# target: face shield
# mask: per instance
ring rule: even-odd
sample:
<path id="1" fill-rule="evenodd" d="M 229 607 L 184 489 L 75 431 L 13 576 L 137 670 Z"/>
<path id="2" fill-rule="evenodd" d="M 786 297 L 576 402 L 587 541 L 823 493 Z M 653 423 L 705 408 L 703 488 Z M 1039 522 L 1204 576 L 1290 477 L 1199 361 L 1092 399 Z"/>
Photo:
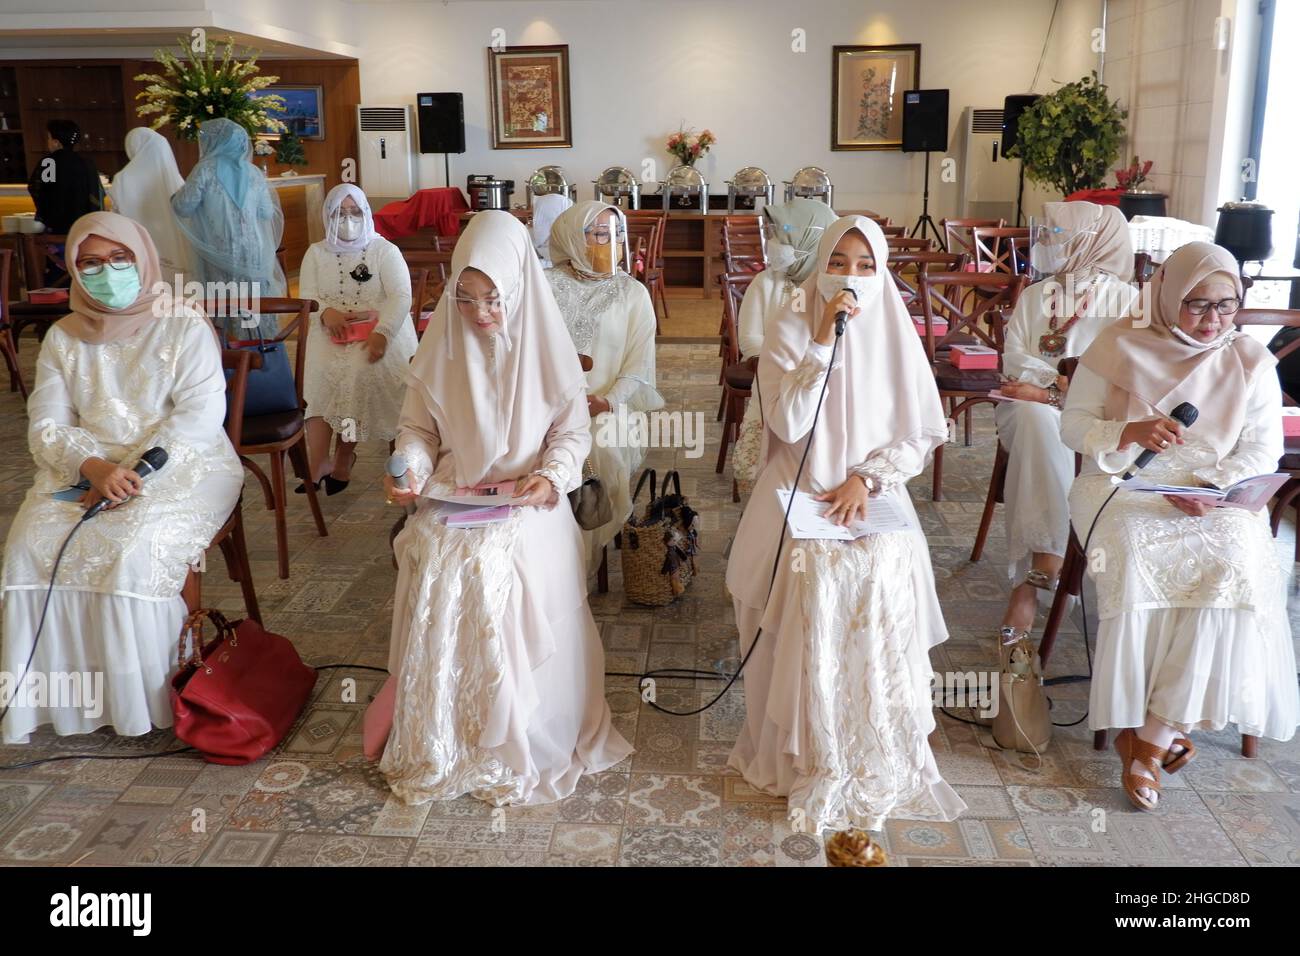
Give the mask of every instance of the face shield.
<path id="1" fill-rule="evenodd" d="M 1079 249 L 1086 238 L 1095 234 L 1095 230 L 1071 230 L 1031 216 L 1029 222 L 1029 261 L 1032 280 L 1036 281 L 1063 272 L 1071 255 Z"/>
<path id="2" fill-rule="evenodd" d="M 822 226 L 810 225 L 801 228 L 778 223 L 764 216 L 764 229 L 768 267 L 781 272 L 788 272 L 796 270 L 815 254 L 816 249 L 825 230 Z M 796 243 L 804 248 L 797 248 Z"/>
<path id="3" fill-rule="evenodd" d="M 627 237 L 622 218 L 616 214 L 611 217 L 600 216 L 584 229 L 584 239 L 589 260 L 593 273 L 604 276 L 611 276 L 616 273 L 620 264 L 626 262 L 627 254 Z"/>

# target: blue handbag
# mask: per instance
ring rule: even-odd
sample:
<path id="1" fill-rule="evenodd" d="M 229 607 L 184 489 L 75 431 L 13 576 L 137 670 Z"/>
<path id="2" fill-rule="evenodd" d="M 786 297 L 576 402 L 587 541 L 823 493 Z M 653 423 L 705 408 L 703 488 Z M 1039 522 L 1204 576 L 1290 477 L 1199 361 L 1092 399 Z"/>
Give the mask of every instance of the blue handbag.
<path id="1" fill-rule="evenodd" d="M 244 409 L 244 417 L 291 412 L 300 408 L 293 371 L 288 358 L 287 348 L 285 342 L 260 339 L 255 342 L 229 342 L 231 348 L 258 352 L 262 358 L 262 368 L 250 368 L 248 377 Z M 233 370 L 226 370 L 228 380 L 233 374 Z"/>

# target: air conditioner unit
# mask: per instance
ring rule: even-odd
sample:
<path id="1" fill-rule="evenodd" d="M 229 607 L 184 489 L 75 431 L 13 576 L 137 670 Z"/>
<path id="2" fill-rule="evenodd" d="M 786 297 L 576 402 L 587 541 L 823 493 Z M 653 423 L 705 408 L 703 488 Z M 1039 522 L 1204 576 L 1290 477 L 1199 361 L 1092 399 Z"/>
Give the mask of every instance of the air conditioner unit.
<path id="1" fill-rule="evenodd" d="M 382 201 L 407 199 L 417 189 L 416 140 L 413 107 L 409 106 L 357 106 L 357 114 L 361 183 L 373 208 L 377 209 Z"/>
<path id="2" fill-rule="evenodd" d="M 958 200 L 962 218 L 1002 219 L 1014 223 L 1016 194 L 1018 183 L 1019 161 L 1002 156 L 1002 140 L 1003 110 L 968 107 L 963 110 L 961 130 L 963 134 L 962 174 Z"/>

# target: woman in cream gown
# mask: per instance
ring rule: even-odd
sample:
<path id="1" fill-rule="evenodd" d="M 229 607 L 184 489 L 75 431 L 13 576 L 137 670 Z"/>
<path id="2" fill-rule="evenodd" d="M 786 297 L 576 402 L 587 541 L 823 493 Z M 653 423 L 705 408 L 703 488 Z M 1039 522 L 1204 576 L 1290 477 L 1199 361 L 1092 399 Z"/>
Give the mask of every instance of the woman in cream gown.
<path id="1" fill-rule="evenodd" d="M 1049 202 L 1044 205 L 1045 222 L 1031 247 L 1034 269 L 1049 276 L 1023 290 L 1006 331 L 1004 373 L 1012 380 L 1000 390 L 1018 401 L 1001 403 L 994 409 L 999 441 L 1009 454 L 1004 486 L 1005 516 L 1012 593 L 1002 622 L 1001 641 L 1010 644 L 1026 634 L 1033 624 L 1039 600 L 1050 603 L 1069 540 L 1068 492 L 1074 476 L 1074 453 L 1060 441 L 1060 409 L 1070 383 L 1057 371 L 1061 358 L 1081 356 L 1097 334 L 1127 311 L 1138 291 L 1130 282 L 1134 255 L 1127 222 L 1118 207 L 1082 202 Z"/>
<path id="2" fill-rule="evenodd" d="M 751 280 L 742 300 L 738 317 L 738 343 L 742 361 L 760 355 L 768 325 L 787 308 L 794 290 L 811 274 L 815 266 L 815 253 L 824 230 L 836 220 L 835 212 L 824 202 L 796 197 L 782 205 L 764 206 L 764 226 L 768 233 L 767 250 L 768 266 Z M 747 495 L 752 488 L 757 469 L 762 430 L 761 402 L 751 400 L 746 407 L 733 457 L 733 471 L 740 491 Z"/>
<path id="3" fill-rule="evenodd" d="M 549 244 L 553 267 L 545 273 L 577 353 L 590 356 L 594 365 L 587 374 L 587 402 L 592 421 L 592 470 L 600 477 L 611 502 L 613 519 L 593 531 L 584 531 L 588 573 L 595 573 L 601 561 L 602 549 L 618 534 L 632 510 L 630 481 L 645 457 L 645 445 L 637 442 L 638 432 L 618 428 L 619 418 L 660 409 L 665 404 L 655 387 L 655 317 L 648 291 L 619 265 L 627 259 L 625 215 L 617 207 L 596 201 L 580 202 L 559 215 L 551 227 Z"/>
<path id="4" fill-rule="evenodd" d="M 8 532 L 3 573 L 3 641 L 0 645 L 0 669 L 18 680 L 31 654 L 56 554 L 88 503 L 105 496 L 121 502 L 86 521 L 72 538 L 62 559 L 29 674 L 103 673 L 102 712 L 75 707 L 13 706 L 3 724 L 4 742 L 25 742 L 33 728 L 52 722 L 57 735 L 84 734 L 106 725 L 125 736 L 173 725 L 167 687 L 187 606 L 180 594 L 189 566 L 198 560 L 235 505 L 243 483 L 242 467 L 223 429 L 226 389 L 216 337 L 206 318 L 182 305 L 173 306 L 149 291 L 159 279 L 158 255 L 146 230 L 123 216 L 99 212 L 81 217 L 67 236 L 71 313 L 50 328 L 37 359 L 36 383 L 28 404 L 30 446 L 37 474 Z M 145 451 L 156 446 L 168 453 L 166 465 L 142 483 L 130 472 Z M 50 497 L 85 477 L 93 487 L 81 503 Z"/>
<path id="5" fill-rule="evenodd" d="M 726 579 L 733 597 L 743 653 L 759 641 L 743 672 L 747 717 L 728 764 L 764 793 L 786 795 L 790 809 L 812 832 L 856 826 L 878 831 L 887 818 L 953 820 L 966 806 L 939 775 L 927 738 L 933 727 L 929 649 L 947 639 L 927 547 L 905 486 L 948 434 L 937 389 L 904 303 L 883 269 L 889 252 L 880 227 L 862 216 L 841 217 L 826 231 L 817 250 L 816 271 L 802 284 L 804 311 L 789 308 L 769 327 L 756 375 L 765 418 L 763 464 L 733 544 Z M 913 524 L 913 529 L 878 533 L 852 540 L 790 540 L 776 561 L 784 523 L 777 490 L 792 488 L 806 446 L 809 455 L 797 489 L 831 503 L 830 515 L 841 521 L 860 516 L 886 498 Z M 846 331 L 835 346 L 834 317 L 838 310 L 849 314 Z M 809 438 L 833 350 L 836 358 L 810 443 Z"/>
<path id="6" fill-rule="evenodd" d="M 1235 260 L 1222 248 L 1198 241 L 1176 249 L 1153 278 L 1145 316 L 1136 311 L 1104 330 L 1081 358 L 1062 418 L 1063 441 L 1084 456 L 1084 466 L 1069 495 L 1071 521 L 1089 553 L 1089 569 L 1097 586 L 1099 626 L 1089 708 L 1092 729 L 1125 728 L 1116 738 L 1130 801 L 1147 811 L 1157 804 L 1160 771 L 1174 772 L 1195 754 L 1190 732 L 1236 724 L 1242 733 L 1289 741 L 1300 722 L 1300 699 L 1286 600 L 1291 569 L 1279 561 L 1265 511 L 1209 507 L 1183 499 L 1123 489 L 1116 492 L 1112 476 L 1125 472 L 1144 448 L 1158 453 L 1138 477 L 1157 484 L 1227 486 L 1246 477 L 1275 472 L 1282 451 L 1281 394 L 1271 353 L 1261 344 L 1234 329 L 1232 313 L 1243 296 Z M 1200 416 L 1186 429 L 1164 417 L 1183 401 L 1195 405 Z"/>
<path id="7" fill-rule="evenodd" d="M 184 186 L 170 142 L 159 133 L 146 127 L 137 127 L 127 133 L 124 144 L 129 161 L 113 178 L 110 194 L 114 211 L 136 221 L 148 231 L 158 251 L 163 282 L 183 288 L 190 265 L 190 246 L 181 231 L 170 202 L 171 197 Z"/>
<path id="8" fill-rule="evenodd" d="M 347 483 L 356 455 L 356 444 L 365 441 L 391 441 L 396 437 L 398 414 L 403 396 L 405 376 L 418 341 L 410 313 L 412 295 L 409 269 L 398 248 L 374 230 L 372 211 L 363 192 L 353 184 L 335 185 L 325 197 L 322 210 L 326 236 L 306 250 L 299 277 L 299 296 L 317 301 L 322 308 L 312 314 L 308 333 L 304 393 L 313 481 L 328 477 L 327 492 L 336 493 Z M 379 322 L 366 339 L 354 342 L 335 342 L 332 336 L 353 318 Z M 338 440 L 330 465 L 331 438 Z"/>
<path id="9" fill-rule="evenodd" d="M 576 487 L 591 442 L 582 371 L 523 224 L 504 211 L 482 211 L 472 218 L 454 252 L 448 285 L 414 359 L 395 444 L 409 465 L 407 493 L 385 482 L 394 503 L 417 505 L 394 544 L 399 564 L 389 661 L 393 685 L 391 730 L 379 764 L 395 794 L 409 804 L 453 798 L 468 793 L 496 805 L 545 803 L 569 796 L 581 775 L 607 769 L 632 751 L 613 726 L 604 694 L 603 651 L 586 599 L 581 535 L 564 494 Z M 439 520 L 439 503 L 430 496 L 463 486 L 515 480 L 520 503 L 505 521 L 474 529 L 449 528 Z"/>

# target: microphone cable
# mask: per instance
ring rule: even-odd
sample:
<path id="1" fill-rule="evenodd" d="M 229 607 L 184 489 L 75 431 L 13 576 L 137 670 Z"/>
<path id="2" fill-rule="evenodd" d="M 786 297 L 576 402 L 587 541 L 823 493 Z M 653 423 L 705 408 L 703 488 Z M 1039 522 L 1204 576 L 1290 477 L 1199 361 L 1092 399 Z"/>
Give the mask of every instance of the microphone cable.
<path id="1" fill-rule="evenodd" d="M 734 673 L 730 675 L 690 668 L 663 668 L 636 673 L 618 672 L 605 672 L 606 676 L 638 678 L 638 689 L 644 691 L 645 681 L 652 681 L 657 677 L 686 679 L 725 680 L 726 684 L 709 703 L 688 711 L 675 711 L 661 706 L 653 700 L 645 700 L 653 709 L 671 716 L 695 716 L 714 706 L 730 689 L 741 674 L 757 646 L 763 630 L 760 624 L 748 651 L 744 655 Z M 784 513 L 778 546 L 764 603 L 764 612 L 771 595 L 779 569 L 788 530 L 788 521 L 812 442 L 843 332 L 842 323 L 837 322 L 837 330 L 808 435 L 792 486 L 791 494 Z M 758 379 L 756 370 L 754 383 L 757 387 Z M 761 405 L 761 386 L 758 397 Z"/>

